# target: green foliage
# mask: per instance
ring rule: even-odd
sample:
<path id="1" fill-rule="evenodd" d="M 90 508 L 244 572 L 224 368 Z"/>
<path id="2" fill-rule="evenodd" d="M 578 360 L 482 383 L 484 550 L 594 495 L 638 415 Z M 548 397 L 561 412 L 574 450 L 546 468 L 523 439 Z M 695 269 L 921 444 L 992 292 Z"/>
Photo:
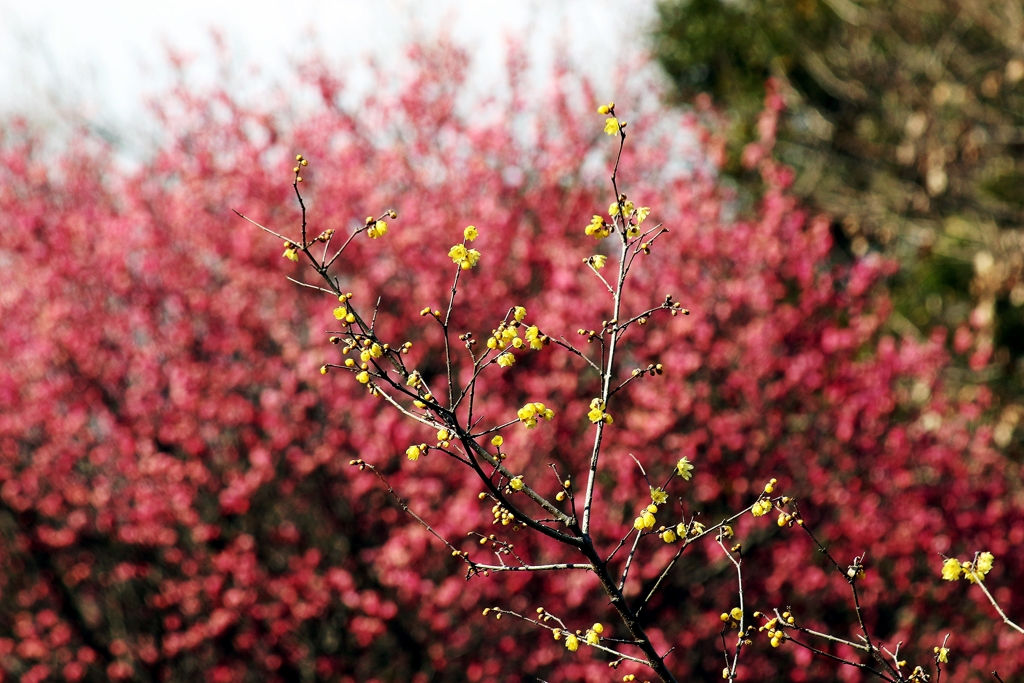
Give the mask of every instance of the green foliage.
<path id="1" fill-rule="evenodd" d="M 672 79 L 682 102 L 707 92 L 730 114 L 727 170 L 756 194 L 758 180 L 742 165 L 743 148 L 758 137 L 754 118 L 765 95 L 765 79 L 775 77 L 788 108 L 778 130 L 777 156 L 798 171 L 795 189 L 816 209 L 830 213 L 849 239 L 849 249 L 858 256 L 874 248 L 900 260 L 903 269 L 895 291 L 896 306 L 926 334 L 931 325 L 971 324 L 977 334 L 976 349 L 1002 342 L 1009 353 L 996 354 L 998 376 L 1005 380 L 1006 395 L 1016 400 L 1024 391 L 1024 355 L 1011 338 L 1024 304 L 1024 59 L 1024 11 L 1019 3 L 990 0 L 661 0 L 654 40 L 656 57 Z"/>

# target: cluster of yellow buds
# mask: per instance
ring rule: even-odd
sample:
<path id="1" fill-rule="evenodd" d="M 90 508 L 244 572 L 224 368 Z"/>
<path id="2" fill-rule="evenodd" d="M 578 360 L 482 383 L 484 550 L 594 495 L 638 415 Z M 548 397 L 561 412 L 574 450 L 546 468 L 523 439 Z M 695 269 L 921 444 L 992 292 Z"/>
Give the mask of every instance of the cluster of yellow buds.
<path id="1" fill-rule="evenodd" d="M 297 154 L 296 159 L 297 165 L 293 169 L 293 173 L 295 177 L 295 183 L 300 183 L 304 181 L 300 174 L 302 167 L 308 166 L 308 161 L 304 158 L 302 154 Z"/>
<path id="2" fill-rule="evenodd" d="M 493 519 L 491 524 L 496 524 L 500 522 L 503 526 L 507 526 L 515 522 L 515 518 L 512 513 L 499 503 L 494 505 L 492 508 Z"/>
<path id="3" fill-rule="evenodd" d="M 757 501 L 753 505 L 751 511 L 752 515 L 756 517 L 764 516 L 773 509 L 773 504 L 769 499 L 765 498 Z"/>
<path id="4" fill-rule="evenodd" d="M 372 359 L 376 360 L 381 358 L 387 349 L 387 345 L 383 346 L 368 339 L 363 339 L 363 348 L 360 353 L 360 359 L 362 363 L 367 363 Z"/>
<path id="5" fill-rule="evenodd" d="M 527 429 L 534 428 L 538 424 L 538 420 L 542 418 L 549 421 L 554 417 L 554 412 L 542 403 L 538 402 L 532 402 L 525 405 L 517 411 L 517 416 Z"/>
<path id="6" fill-rule="evenodd" d="M 443 448 L 448 448 L 452 437 L 452 434 L 450 430 L 446 428 L 441 428 L 437 433 L 437 446 Z"/>
<path id="7" fill-rule="evenodd" d="M 519 322 L 515 321 L 507 323 L 502 320 L 497 329 L 492 330 L 492 334 L 488 339 L 486 343 L 489 349 L 503 349 L 510 344 L 515 348 L 522 348 L 524 344 L 523 340 L 518 337 L 518 330 Z"/>
<path id="8" fill-rule="evenodd" d="M 972 584 L 982 582 L 985 576 L 991 571 L 994 561 L 994 556 L 989 552 L 976 553 L 973 562 L 962 562 L 954 558 L 949 558 L 943 563 L 942 576 L 945 580 L 954 581 L 962 576 Z"/>
<path id="9" fill-rule="evenodd" d="M 600 623 L 595 623 L 587 632 L 585 638 L 587 643 L 591 645 L 597 645 L 600 643 L 601 635 L 604 631 L 604 626 Z"/>
<path id="10" fill-rule="evenodd" d="M 738 607 L 734 607 L 728 612 L 723 612 L 720 616 L 720 620 L 731 628 L 738 628 L 743 616 L 743 611 Z"/>
<path id="11" fill-rule="evenodd" d="M 342 293 L 338 298 L 340 305 L 333 310 L 333 314 L 336 319 L 344 322 L 347 324 L 353 324 L 356 320 L 355 315 L 347 308 L 346 303 L 353 297 L 352 293 Z"/>
<path id="12" fill-rule="evenodd" d="M 649 530 L 653 528 L 656 522 L 655 514 L 657 513 L 658 507 L 654 502 L 645 507 L 643 511 L 634 521 L 633 528 L 639 531 Z"/>

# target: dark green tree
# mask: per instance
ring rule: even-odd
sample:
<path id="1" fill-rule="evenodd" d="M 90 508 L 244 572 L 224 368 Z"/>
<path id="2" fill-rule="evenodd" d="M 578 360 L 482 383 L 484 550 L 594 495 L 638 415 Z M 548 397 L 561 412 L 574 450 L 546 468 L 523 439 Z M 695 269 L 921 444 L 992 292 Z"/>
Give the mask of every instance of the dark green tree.
<path id="1" fill-rule="evenodd" d="M 775 77 L 787 104 L 776 147 L 777 156 L 797 170 L 796 190 L 817 209 L 831 213 L 855 254 L 877 247 L 900 260 L 903 266 L 895 281 L 899 314 L 891 322 L 906 334 L 925 333 L 934 323 L 970 328 L 976 369 L 989 352 L 994 361 L 980 378 L 1002 387 L 1005 394 L 1020 396 L 1024 371 L 1024 276 L 1024 5 L 1002 0 L 660 0 L 654 42 L 656 57 L 674 82 L 681 102 L 707 92 L 730 115 L 728 172 L 743 179 L 742 148 L 756 136 L 755 120 L 764 100 L 766 78 Z"/>

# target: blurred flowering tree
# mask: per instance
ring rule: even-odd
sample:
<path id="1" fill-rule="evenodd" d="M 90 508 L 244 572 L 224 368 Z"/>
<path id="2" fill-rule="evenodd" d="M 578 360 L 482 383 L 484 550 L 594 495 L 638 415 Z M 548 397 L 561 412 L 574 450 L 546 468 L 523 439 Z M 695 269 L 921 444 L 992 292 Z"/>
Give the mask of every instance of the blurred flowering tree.
<path id="1" fill-rule="evenodd" d="M 22 126 L 7 125 L 0 143 L 0 215 L 4 216 L 0 408 L 0 669 L 13 680 L 125 680 L 608 680 L 606 654 L 586 648 L 572 652 L 523 621 L 484 619 L 479 610 L 494 605 L 524 613 L 541 606 L 570 624 L 610 623 L 611 608 L 594 577 L 564 572 L 503 574 L 464 580 L 464 564 L 397 506 L 377 479 L 348 465 L 353 458 L 372 464 L 435 531 L 472 556 L 490 552 L 467 532 L 495 533 L 526 557 L 566 561 L 546 539 L 495 530 L 476 475 L 433 454 L 410 462 L 406 449 L 437 436 L 370 398 L 362 383 L 317 370 L 339 356 L 326 340 L 339 301 L 293 285 L 284 276 L 311 283 L 315 274 L 269 248 L 264 236 L 228 213 L 236 206 L 264 225 L 296 227 L 299 216 L 286 182 L 295 149 L 315 160 L 307 173 L 310 232 L 349 233 L 386 206 L 399 213 L 382 240 L 355 239 L 338 266 L 339 285 L 364 311 L 379 302 L 378 334 L 413 342 L 406 361 L 431 385 L 447 372 L 440 329 L 421 309 L 440 307 L 451 287 L 449 246 L 472 221 L 480 261 L 463 282 L 451 326 L 485 339 L 514 304 L 526 307 L 533 324 L 555 339 L 592 329 L 610 314 L 599 283 L 582 261 L 595 255 L 586 222 L 609 203 L 600 178 L 610 163 L 587 83 L 559 72 L 542 108 L 530 109 L 518 54 L 510 60 L 510 96 L 501 106 L 468 100 L 462 91 L 466 57 L 444 45 L 411 50 L 414 69 L 401 88 L 375 93 L 355 109 L 339 105 L 344 86 L 330 67 L 313 61 L 299 75 L 321 100 L 308 115 L 243 104 L 225 87 L 208 93 L 179 87 L 159 109 L 168 140 L 140 170 L 123 172 L 100 142 L 85 134 L 56 159 L 37 151 L 45 141 Z M 771 96 L 762 118 L 759 168 L 767 190 L 755 218 L 732 219 L 732 196 L 715 181 L 723 142 L 690 119 L 650 105 L 633 117 L 620 168 L 633 198 L 670 230 L 643 259 L 622 302 L 628 311 L 646 311 L 671 293 L 694 313 L 688 318 L 655 317 L 619 347 L 626 369 L 662 363 L 666 374 L 631 383 L 616 400 L 605 436 L 607 476 L 596 481 L 593 543 L 610 551 L 650 500 L 648 484 L 630 453 L 642 459 L 652 480 L 663 480 L 684 456 L 696 466 L 692 480 L 672 491 L 674 512 L 711 522 L 749 506 L 769 478 L 800 501 L 806 521 L 844 563 L 864 554 L 869 568 L 859 586 L 871 635 L 926 663 L 949 629 L 953 678 L 996 668 L 1011 675 L 1024 667 L 1017 634 L 996 627 L 988 600 L 939 579 L 940 556 L 984 548 L 997 558 L 987 579 L 1002 608 L 1020 615 L 1024 517 L 1019 465 L 991 447 L 985 388 L 951 398 L 942 388 L 943 338 L 899 342 L 881 331 L 890 307 L 882 281 L 891 266 L 875 257 L 836 267 L 826 222 L 806 215 L 787 191 L 793 175 L 770 158 L 779 102 Z M 562 486 L 549 472 L 583 477 L 599 380 L 576 355 L 548 347 L 480 377 L 476 411 L 498 420 L 539 399 L 558 414 L 540 429 L 508 433 L 502 448 L 527 481 Z M 845 576 L 830 572 L 807 537 L 748 516 L 734 525 L 748 564 L 744 577 L 748 609 L 788 606 L 802 624 L 854 640 L 858 631 Z M 719 615 L 735 603 L 735 570 L 720 548 L 710 543 L 685 554 L 639 617 L 647 634 L 677 675 L 719 676 Z M 763 638 L 743 653 L 739 676 L 798 680 L 833 675 L 833 665 L 792 646 L 773 650 Z M 622 592 L 632 601 L 647 596 L 675 549 L 651 535 Z M 642 670 L 626 661 L 616 675 Z"/>

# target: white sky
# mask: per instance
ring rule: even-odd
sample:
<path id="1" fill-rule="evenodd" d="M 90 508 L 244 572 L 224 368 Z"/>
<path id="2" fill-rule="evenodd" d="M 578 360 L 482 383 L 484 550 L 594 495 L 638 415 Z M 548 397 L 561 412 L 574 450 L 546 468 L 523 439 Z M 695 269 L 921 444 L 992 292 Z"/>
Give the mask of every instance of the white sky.
<path id="1" fill-rule="evenodd" d="M 287 3 L 264 0 L 174 0 L 166 3 L 135 0 L 0 0 L 0 117 L 20 112 L 43 124 L 56 120 L 58 107 L 70 108 L 102 126 L 119 130 L 144 129 L 144 98 L 160 92 L 170 82 L 165 49 L 167 45 L 197 56 L 199 72 L 213 53 L 210 29 L 220 29 L 238 65 L 258 65 L 266 82 L 284 80 L 292 63 L 315 47 L 335 63 L 345 64 L 347 83 L 357 88 L 369 87 L 366 59 L 369 55 L 386 65 L 400 62 L 405 44 L 417 37 L 432 37 L 445 30 L 474 56 L 471 84 L 483 88 L 502 76 L 507 35 L 522 37 L 537 74 L 547 75 L 557 44 L 564 47 L 576 65 L 599 80 L 611 74 L 616 64 L 634 59 L 645 50 L 645 34 L 654 15 L 654 0 L 390 0 L 297 0 Z"/>

